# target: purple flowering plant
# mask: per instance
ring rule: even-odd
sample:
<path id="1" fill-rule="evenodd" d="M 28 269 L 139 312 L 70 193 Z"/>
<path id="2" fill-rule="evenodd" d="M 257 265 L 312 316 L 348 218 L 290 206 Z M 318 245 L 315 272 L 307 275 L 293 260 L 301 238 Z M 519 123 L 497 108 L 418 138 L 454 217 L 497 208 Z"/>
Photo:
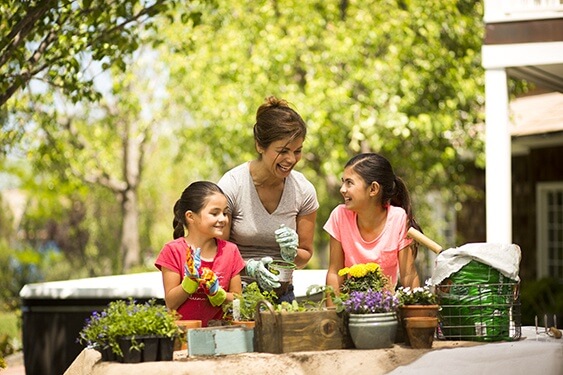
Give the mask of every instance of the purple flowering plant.
<path id="1" fill-rule="evenodd" d="M 134 339 L 139 336 L 152 335 L 174 338 L 180 335 L 181 331 L 176 322 L 179 316 L 175 311 L 171 311 L 164 305 L 156 303 L 155 298 L 143 303 L 138 303 L 130 297 L 128 300 L 118 300 L 110 302 L 102 312 L 94 311 L 86 321 L 84 326 L 80 332 L 77 340 L 79 343 L 98 350 L 109 348 L 119 356 L 123 355 L 117 341 L 119 337 L 132 337 L 133 347 L 139 351 L 143 345 Z"/>
<path id="2" fill-rule="evenodd" d="M 399 301 L 393 293 L 385 289 L 377 291 L 375 290 L 369 289 L 365 291 L 353 291 L 348 294 L 346 299 L 344 299 L 342 303 L 345 311 L 354 314 L 361 314 L 382 313 L 395 312 L 399 305 Z"/>

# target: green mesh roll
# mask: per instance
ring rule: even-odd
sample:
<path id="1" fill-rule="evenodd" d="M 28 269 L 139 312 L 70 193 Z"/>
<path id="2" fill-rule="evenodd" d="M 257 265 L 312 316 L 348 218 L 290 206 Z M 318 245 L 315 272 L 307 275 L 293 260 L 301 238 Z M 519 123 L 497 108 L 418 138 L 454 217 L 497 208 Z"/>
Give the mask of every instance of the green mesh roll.
<path id="1" fill-rule="evenodd" d="M 511 339 L 511 316 L 517 283 L 513 280 L 507 278 L 495 269 L 477 261 L 473 260 L 442 282 L 437 292 L 441 307 L 441 333 L 447 339 L 477 341 L 498 341 Z"/>

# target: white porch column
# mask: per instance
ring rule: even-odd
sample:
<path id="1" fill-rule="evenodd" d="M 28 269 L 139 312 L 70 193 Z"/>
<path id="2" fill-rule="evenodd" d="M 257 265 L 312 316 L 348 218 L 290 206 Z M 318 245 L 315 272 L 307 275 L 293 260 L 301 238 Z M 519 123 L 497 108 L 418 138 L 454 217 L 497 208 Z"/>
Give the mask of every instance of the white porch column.
<path id="1" fill-rule="evenodd" d="M 485 148 L 486 154 L 486 241 L 492 243 L 512 243 L 511 176 L 511 138 L 509 128 L 507 75 L 505 69 L 501 68 L 486 69 L 485 74 L 486 142 Z"/>

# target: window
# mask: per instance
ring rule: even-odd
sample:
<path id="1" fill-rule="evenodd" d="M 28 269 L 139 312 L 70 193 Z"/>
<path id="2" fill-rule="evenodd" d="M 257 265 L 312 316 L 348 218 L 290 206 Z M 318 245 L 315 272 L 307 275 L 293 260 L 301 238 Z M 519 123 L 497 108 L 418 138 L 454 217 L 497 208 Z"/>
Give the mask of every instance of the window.
<path id="1" fill-rule="evenodd" d="M 538 183 L 537 188 L 537 270 L 538 278 L 547 277 L 553 277 L 563 282 L 563 182 L 555 183 Z"/>

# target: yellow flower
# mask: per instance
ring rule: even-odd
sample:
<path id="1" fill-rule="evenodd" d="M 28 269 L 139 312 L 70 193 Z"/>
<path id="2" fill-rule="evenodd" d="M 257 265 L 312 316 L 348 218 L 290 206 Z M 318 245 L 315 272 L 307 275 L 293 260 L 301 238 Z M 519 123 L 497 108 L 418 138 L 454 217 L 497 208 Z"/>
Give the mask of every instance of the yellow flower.
<path id="1" fill-rule="evenodd" d="M 338 275 L 345 278 L 341 287 L 341 291 L 345 293 L 352 291 L 365 291 L 369 289 L 378 291 L 387 287 L 388 279 L 382 271 L 381 267 L 376 263 L 367 263 L 363 264 L 356 264 L 346 268 L 339 270 Z"/>
<path id="2" fill-rule="evenodd" d="M 365 265 L 368 272 L 378 272 L 376 271 L 380 270 L 380 266 L 376 263 L 366 263 Z"/>
<path id="3" fill-rule="evenodd" d="M 365 264 L 356 264 L 350 267 L 350 271 L 349 273 L 351 277 L 359 278 L 362 277 L 366 276 L 367 272 L 368 272 Z"/>
<path id="4" fill-rule="evenodd" d="M 344 276 L 348 274 L 349 273 L 349 269 L 350 268 L 347 267 L 343 268 L 338 271 L 338 275 L 340 276 Z"/>

